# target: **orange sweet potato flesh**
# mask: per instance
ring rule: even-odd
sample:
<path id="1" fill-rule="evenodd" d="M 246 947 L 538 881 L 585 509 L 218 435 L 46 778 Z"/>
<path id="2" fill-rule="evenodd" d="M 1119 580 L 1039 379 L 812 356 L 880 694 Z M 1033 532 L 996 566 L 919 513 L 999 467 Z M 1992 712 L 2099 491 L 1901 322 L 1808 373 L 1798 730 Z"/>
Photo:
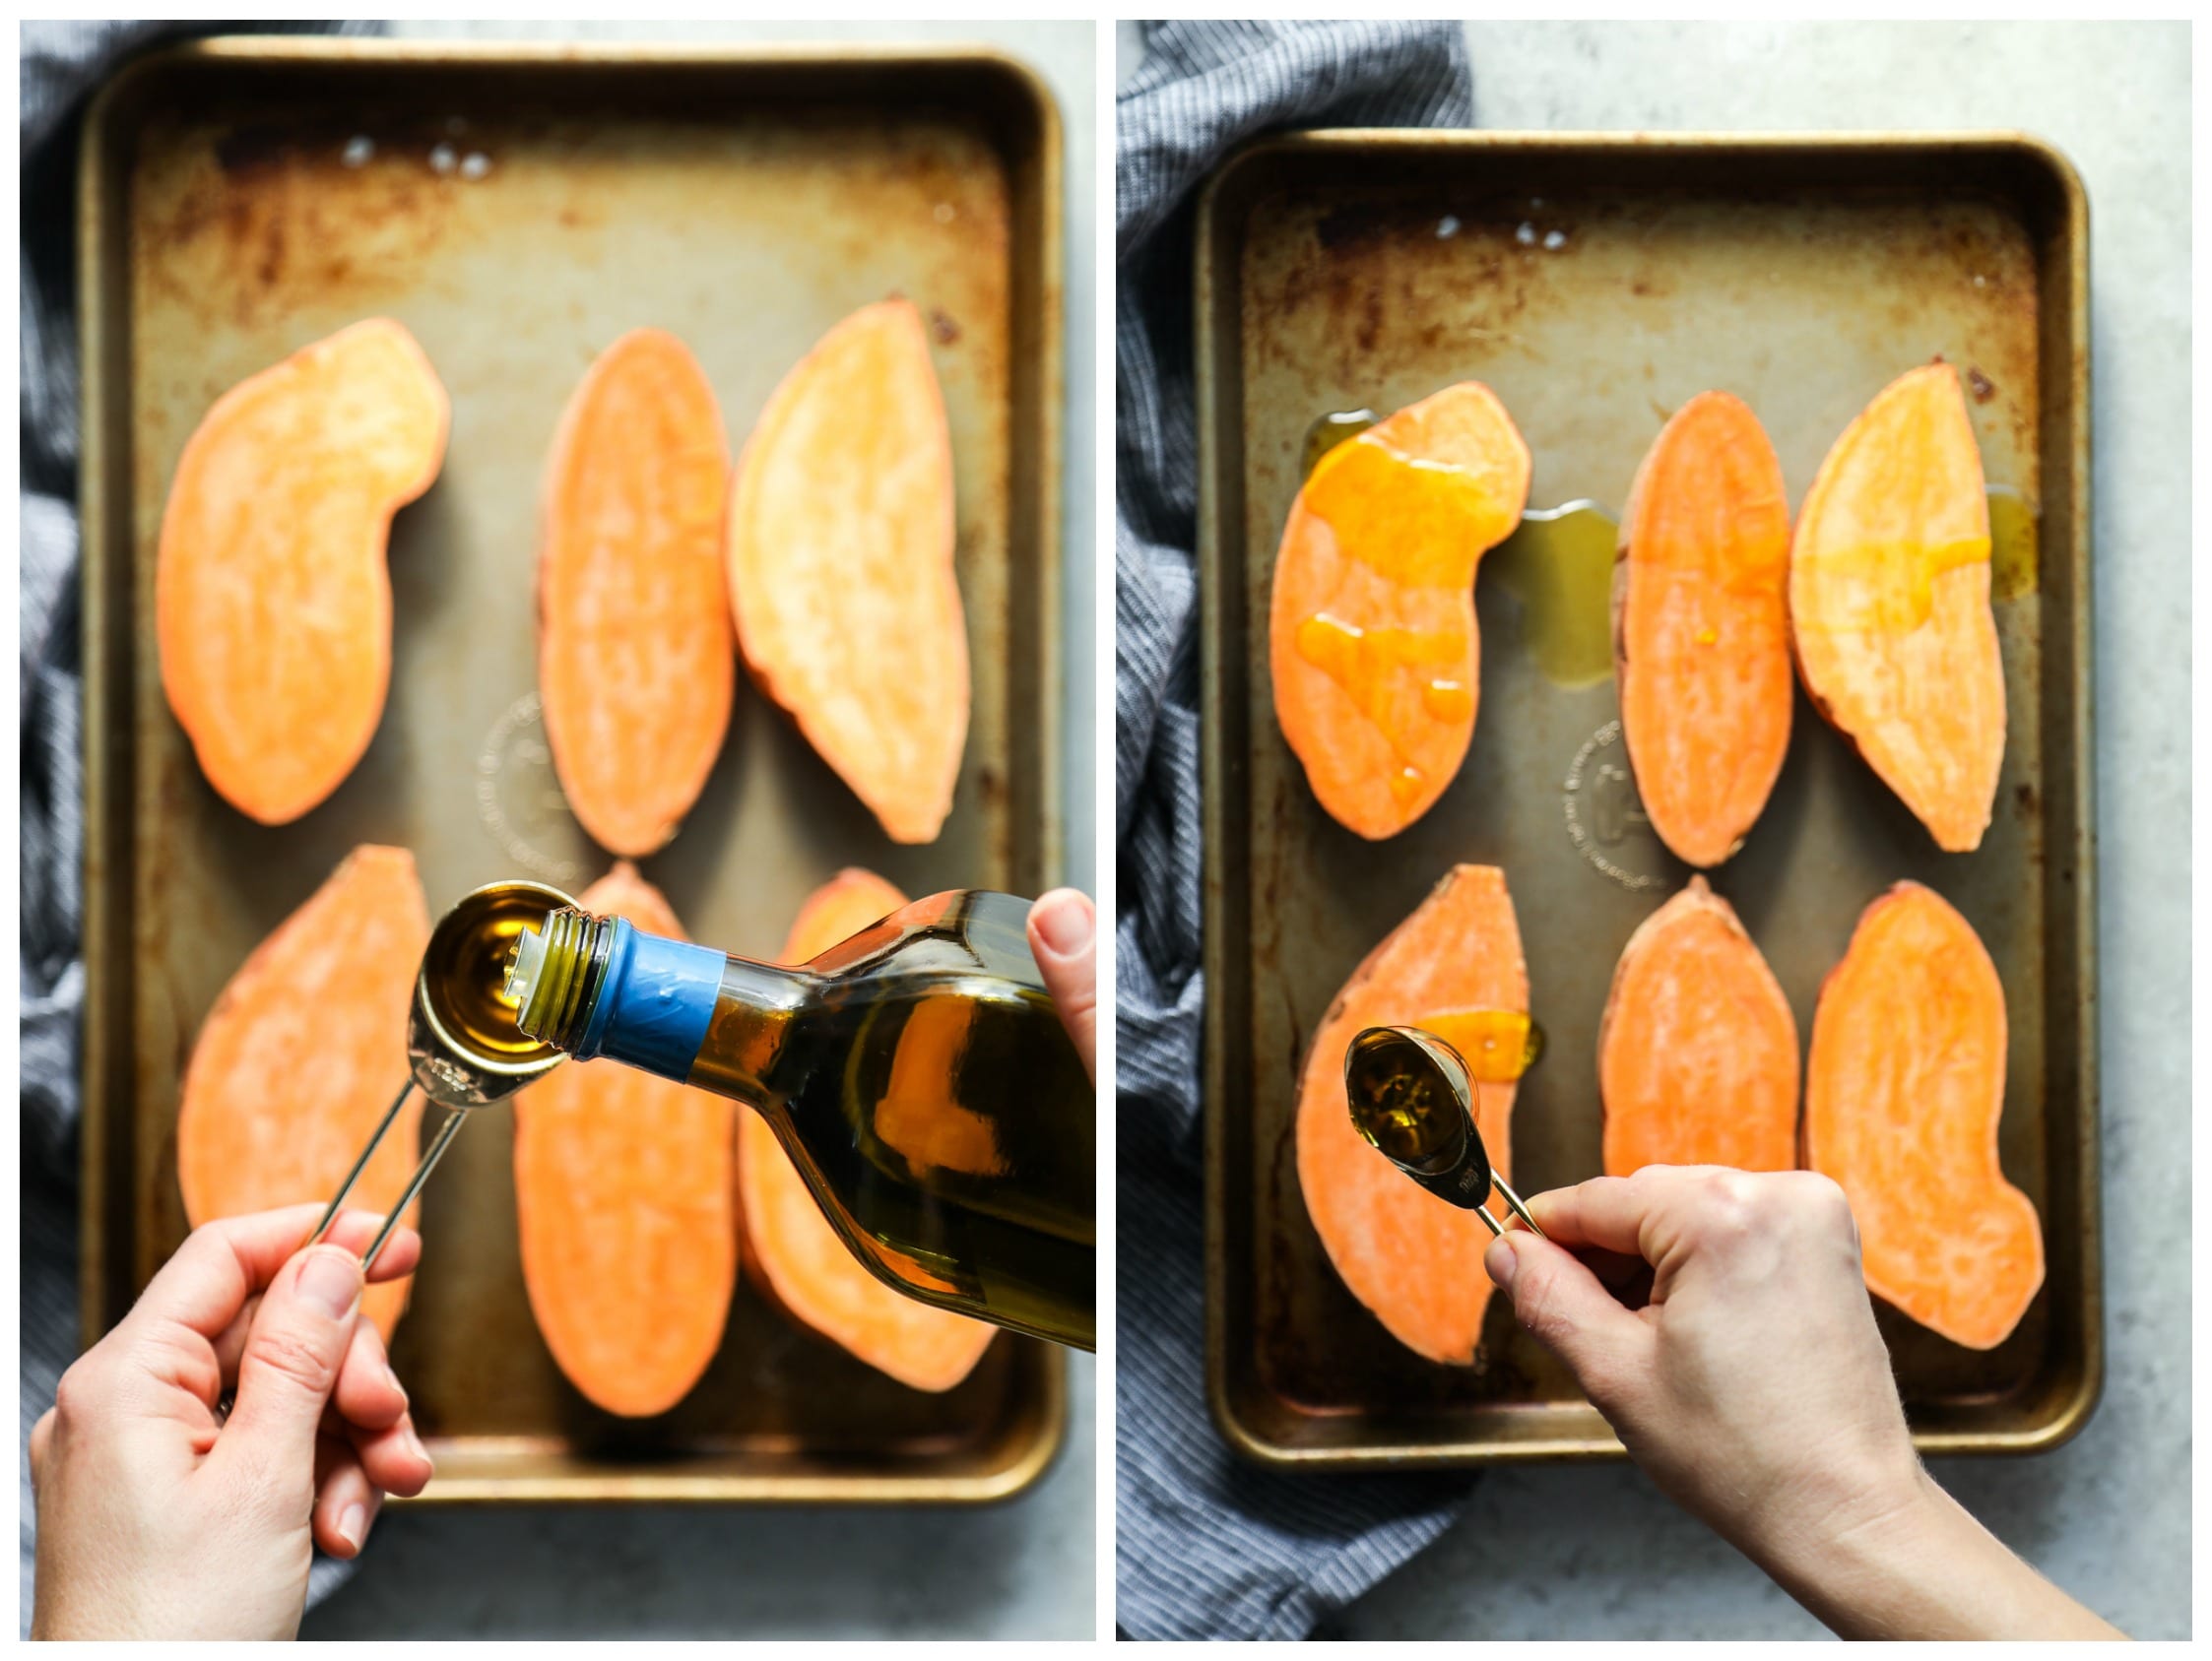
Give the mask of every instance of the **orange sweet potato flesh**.
<path id="1" fill-rule="evenodd" d="M 393 514 L 429 487 L 441 466 L 449 420 L 448 397 L 415 339 L 397 322 L 374 318 L 349 327 L 248 379 L 218 399 L 184 447 L 164 509 L 159 543 L 155 598 L 159 656 L 165 695 L 211 785 L 238 810 L 267 825 L 295 820 L 335 792 L 366 750 L 384 708 L 391 663 L 392 601 L 385 551 Z"/>
<path id="2" fill-rule="evenodd" d="M 1926 826 L 1940 849 L 1958 853 L 1977 849 L 1990 818 L 2007 730 L 2003 673 L 1991 606 L 1990 532 L 1981 460 L 1956 370 L 1940 362 L 1914 369 L 1880 392 L 1831 448 L 1800 509 L 1789 561 L 1792 637 L 1801 678 L 1814 704 Z"/>
<path id="3" fill-rule="evenodd" d="M 742 1204 L 747 1249 L 753 1277 L 791 1318 L 838 1344 L 859 1359 L 914 1389 L 946 1391 L 970 1374 L 998 1328 L 898 1295 L 855 1261 L 821 1213 L 766 1120 L 747 1113 L 740 1124 Z M 794 924 L 781 955 L 787 963 L 802 964 L 906 904 L 900 891 L 873 872 L 848 867 L 811 895 Z"/>
<path id="4" fill-rule="evenodd" d="M 1493 1287 L 1480 1265 L 1490 1235 L 1479 1217 L 1418 1187 L 1360 1136 L 1351 1123 L 1342 1075 L 1344 1051 L 1358 1031 L 1377 1024 L 1425 1025 L 1472 1009 L 1528 1013 L 1529 988 L 1518 924 L 1503 872 L 1493 866 L 1457 865 L 1419 907 L 1373 950 L 1337 994 L 1317 1032 L 1302 1076 L 1296 1118 L 1297 1168 L 1306 1206 L 1330 1257 L 1349 1290 L 1401 1344 L 1438 1363 L 1471 1364 Z M 1511 1181 L 1511 1116 L 1516 1084 L 1483 1080 L 1474 1083 L 1477 1125 L 1496 1175 Z"/>
<path id="5" fill-rule="evenodd" d="M 1472 382 L 1454 385 L 1394 415 L 1323 456 L 1293 501 L 1277 553 L 1271 594 L 1270 668 L 1278 723 L 1322 805 L 1344 826 L 1371 840 L 1391 837 L 1424 814 L 1456 777 L 1474 730 L 1479 692 L 1479 648 L 1472 588 L 1479 557 L 1516 528 L 1528 496 L 1529 450 L 1491 390 Z"/>
<path id="6" fill-rule="evenodd" d="M 964 746 L 970 701 L 968 638 L 954 567 L 955 528 L 951 451 L 945 411 L 919 310 L 901 298 L 865 307 L 835 326 L 774 390 L 740 456 L 728 530 L 729 583 L 741 649 L 751 673 L 898 843 L 933 842 L 949 810 Z"/>
<path id="7" fill-rule="evenodd" d="M 1724 392 L 1704 392 L 1669 417 L 1637 473 L 1623 517 L 1614 583 L 1614 644 L 1621 718 L 1640 796 L 1654 829 L 1677 857 L 1693 866 L 1714 867 L 1733 855 L 1767 802 L 1788 748 L 1793 700 L 1787 603 L 1789 522 L 1781 466 L 1757 417 L 1743 402 Z"/>
<path id="8" fill-rule="evenodd" d="M 202 1027 L 186 1070 L 177 1125 L 177 1173 L 187 1217 L 192 1225 L 334 1196 L 410 1072 L 406 1031 L 414 987 L 431 927 L 413 856 L 405 849 L 364 845 L 354 850 L 315 893 L 257 947 L 226 986 Z M 362 1175 L 347 1205 L 383 1215 L 404 1191 L 416 1163 L 423 1098 L 416 1092 Z M 367 1286 L 360 1307 L 388 1342 L 407 1304 L 411 1280 Z M 415 1224 L 420 1203 L 404 1219 Z"/>
<path id="9" fill-rule="evenodd" d="M 2013 1331 L 2045 1279 L 2044 1240 L 2034 1204 L 2001 1174 L 1997 1139 L 2004 1093 L 2007 1024 L 2003 990 L 1992 962 L 1971 925 L 1932 890 L 1902 881 L 1865 909 L 1844 957 L 1823 985 L 1814 1019 L 1806 1085 L 1804 1151 L 1807 1166 L 1836 1180 L 1847 1191 L 1859 1229 L 1867 1287 L 1914 1319 L 1969 1349 L 1991 1349 Z"/>
<path id="10" fill-rule="evenodd" d="M 564 795 L 579 823 L 601 846 L 618 855 L 643 858 L 668 843 L 701 791 L 720 753 L 731 713 L 737 666 L 721 552 L 730 465 L 720 413 L 706 376 L 683 343 L 663 331 L 642 328 L 618 338 L 594 361 L 570 401 L 555 438 L 545 486 L 539 583 L 540 685 L 549 746 Z"/>
<path id="11" fill-rule="evenodd" d="M 667 1411 L 688 1394 L 718 1351 L 739 1270 L 735 1119 L 740 1110 L 728 1100 L 608 1060 L 566 1063 L 516 1096 L 514 1169 L 523 1275 L 539 1329 L 561 1371 L 583 1395 L 611 1414 L 641 1418 Z M 618 915 L 647 932 L 680 939 L 683 931 L 666 899 L 623 861 L 578 899 L 594 915 Z"/>
<path id="12" fill-rule="evenodd" d="M 1603 1114 L 1603 1165 L 1607 1175 L 1627 1176 L 1648 1165 L 1720 1165 L 1747 1171 L 1785 1171 L 1796 1168 L 1799 1065 L 1796 1026 L 1781 987 L 1730 906 L 1697 877 L 1638 927 L 1619 959 L 1599 1030 L 1598 1062 Z"/>

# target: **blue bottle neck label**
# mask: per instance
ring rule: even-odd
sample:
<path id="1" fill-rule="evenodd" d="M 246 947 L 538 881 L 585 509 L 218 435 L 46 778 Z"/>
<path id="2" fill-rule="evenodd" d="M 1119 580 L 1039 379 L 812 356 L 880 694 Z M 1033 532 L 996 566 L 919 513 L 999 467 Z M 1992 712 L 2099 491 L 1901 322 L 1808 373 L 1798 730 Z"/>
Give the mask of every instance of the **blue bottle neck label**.
<path id="1" fill-rule="evenodd" d="M 618 919 L 600 992 L 573 1054 L 579 1061 L 604 1056 L 682 1082 L 687 1079 L 716 1006 L 726 962 L 725 954 L 713 948 L 645 933 Z"/>

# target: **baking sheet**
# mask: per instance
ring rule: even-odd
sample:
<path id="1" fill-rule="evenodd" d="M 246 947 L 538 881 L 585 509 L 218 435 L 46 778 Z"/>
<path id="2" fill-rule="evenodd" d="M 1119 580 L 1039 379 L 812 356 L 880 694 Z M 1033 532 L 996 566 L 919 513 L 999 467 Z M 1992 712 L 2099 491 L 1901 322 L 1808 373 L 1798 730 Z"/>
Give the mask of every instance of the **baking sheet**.
<path id="1" fill-rule="evenodd" d="M 770 956 L 807 892 L 845 863 L 870 865 L 914 894 L 967 885 L 1036 893 L 1055 880 L 1061 250 L 1058 113 L 1040 81 L 990 51 L 444 47 L 386 42 L 228 40 L 169 51 L 121 76 L 90 116 L 83 177 L 89 799 L 85 1313 L 89 1336 L 106 1328 L 186 1232 L 174 1174 L 174 1103 L 194 1033 L 228 975 L 359 841 L 414 849 L 433 917 L 474 885 L 523 873 L 577 891 L 607 867 L 562 807 L 535 708 L 535 561 L 539 482 L 560 411 L 592 356 L 625 329 L 654 324 L 685 340 L 716 388 L 734 455 L 774 384 L 819 335 L 856 306 L 902 291 L 927 317 L 953 436 L 959 578 L 972 648 L 973 716 L 952 814 L 934 846 L 897 848 L 782 716 L 745 685 L 720 764 L 674 844 L 642 864 L 696 939 Z M 519 1272 L 508 1108 L 470 1123 L 424 1196 L 425 1262 L 393 1353 L 439 1472 L 423 1500 L 981 1501 L 1015 1493 L 1042 1473 L 1065 1434 L 1064 1361 L 1048 1347 L 1004 1334 L 964 1384 L 941 1397 L 907 1390 L 780 1317 L 741 1282 L 720 1355 L 685 1402 L 660 1419 L 628 1423 L 593 1409 L 564 1381 L 534 1327 Z M 254 826 L 208 788 L 160 689 L 150 597 L 163 495 L 185 438 L 220 392 L 302 345 L 368 314 L 398 317 L 422 341 L 454 402 L 441 479 L 396 520 L 390 549 L 395 620 L 392 694 L 371 749 L 332 799 L 290 827 Z"/>
<path id="2" fill-rule="evenodd" d="M 2101 1385 L 2090 746 L 2086 201 L 2064 159 L 2018 134 L 1932 138 L 1339 133 L 1265 141 L 1226 164 L 1204 201 L 1197 247 L 1205 732 L 1209 1397 L 1221 1432 L 1247 1456 L 1278 1464 L 1367 1467 L 1622 1455 L 1568 1374 L 1492 1300 L 1476 1368 L 1445 1369 L 1402 1349 L 1340 1284 L 1307 1216 L 1297 1182 L 1292 1121 L 1306 1043 L 1341 983 L 1456 861 L 1500 864 L 1515 896 L 1546 1055 L 1523 1081 L 1513 1121 L 1514 1182 L 1525 1194 L 1600 1173 L 1596 1024 L 1625 939 L 1689 875 L 1639 819 L 1611 681 L 1572 690 L 1544 679 L 1523 638 L 1519 601 L 1478 576 L 1482 686 L 1476 735 L 1458 780 L 1425 818 L 1380 848 L 1341 828 L 1318 805 L 1274 720 L 1266 628 L 1272 564 L 1311 423 L 1330 411 L 1397 409 L 1459 379 L 1482 380 L 1500 395 L 1534 452 L 1531 510 L 1593 497 L 1617 516 L 1636 467 L 1671 409 L 1711 386 L 1745 397 L 1776 443 L 1794 510 L 1832 440 L 1883 384 L 1937 353 L 1962 367 L 1987 477 L 2040 510 L 2040 558 L 2027 591 L 1996 606 L 2011 726 L 1994 820 L 1978 853 L 1948 857 L 1798 695 L 1791 748 L 1774 796 L 1741 854 L 1711 875 L 1768 956 L 1807 1040 L 1816 992 L 1866 902 L 1899 878 L 1926 881 L 1962 910 L 1991 951 L 2007 992 L 2010 1042 L 2000 1158 L 2043 1219 L 2049 1278 L 2015 1334 L 1986 1355 L 1953 1345 L 1876 1302 L 1918 1442 L 1928 1451 L 2014 1451 L 2054 1445 L 2084 1423 Z"/>

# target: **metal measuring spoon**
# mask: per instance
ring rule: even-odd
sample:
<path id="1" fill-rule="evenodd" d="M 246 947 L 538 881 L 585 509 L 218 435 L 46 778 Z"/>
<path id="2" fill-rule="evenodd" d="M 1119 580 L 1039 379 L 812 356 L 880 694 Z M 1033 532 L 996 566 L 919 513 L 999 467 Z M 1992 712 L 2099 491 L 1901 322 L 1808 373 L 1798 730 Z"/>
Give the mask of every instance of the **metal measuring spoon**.
<path id="1" fill-rule="evenodd" d="M 362 1257 L 364 1270 L 372 1264 L 397 1223 L 426 1182 L 471 1111 L 503 1100 L 554 1068 L 564 1057 L 560 1052 L 515 1035 L 514 1042 L 494 1041 L 484 1036 L 499 1024 L 482 1004 L 490 988 L 510 981 L 507 958 L 522 923 L 541 924 L 548 914 L 575 904 L 566 894 L 542 884 L 514 881 L 488 885 L 464 896 L 434 927 L 417 978 L 409 1021 L 409 1075 L 306 1244 L 321 1242 L 414 1090 L 448 1111 L 409 1182 Z"/>
<path id="2" fill-rule="evenodd" d="M 1460 1208 L 1475 1210 L 1496 1235 L 1504 1228 L 1484 1205 L 1493 1187 L 1518 1217 L 1540 1238 L 1544 1235 L 1513 1188 L 1494 1174 L 1473 1118 L 1470 1070 L 1456 1049 L 1435 1035 L 1412 1026 L 1369 1027 L 1356 1035 L 1345 1052 L 1344 1078 L 1351 1119 L 1358 1133 L 1415 1182 Z"/>

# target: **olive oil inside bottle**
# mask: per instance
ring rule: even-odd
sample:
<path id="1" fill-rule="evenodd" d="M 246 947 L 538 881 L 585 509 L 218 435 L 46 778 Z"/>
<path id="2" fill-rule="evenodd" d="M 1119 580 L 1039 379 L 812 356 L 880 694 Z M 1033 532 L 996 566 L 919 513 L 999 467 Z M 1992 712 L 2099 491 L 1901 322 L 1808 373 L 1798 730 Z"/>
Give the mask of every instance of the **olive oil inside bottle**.
<path id="1" fill-rule="evenodd" d="M 920 900 L 796 970 L 730 956 L 686 1082 L 753 1106 L 768 1121 L 833 1227 L 870 1270 L 919 1300 L 1084 1349 L 1095 1334 L 1095 1094 L 1025 942 L 1029 902 L 1006 894 L 966 892 Z M 598 988 L 567 1001 L 568 1025 L 541 1024 L 557 987 L 570 984 L 596 937 L 558 916 L 547 923 L 542 990 L 526 1004 L 523 1022 L 569 1048 Z"/>
<path id="2" fill-rule="evenodd" d="M 768 1117 L 838 1227 L 876 1267 L 926 1300 L 1086 1348 L 1094 1341 L 1095 1095 L 1025 944 L 1026 902 L 996 894 L 968 894 L 932 920 L 916 905 L 816 960 L 813 994 L 798 1007 L 763 1016 L 747 989 L 755 966 L 734 959 L 692 1077 L 694 1084 L 782 1106 Z"/>

